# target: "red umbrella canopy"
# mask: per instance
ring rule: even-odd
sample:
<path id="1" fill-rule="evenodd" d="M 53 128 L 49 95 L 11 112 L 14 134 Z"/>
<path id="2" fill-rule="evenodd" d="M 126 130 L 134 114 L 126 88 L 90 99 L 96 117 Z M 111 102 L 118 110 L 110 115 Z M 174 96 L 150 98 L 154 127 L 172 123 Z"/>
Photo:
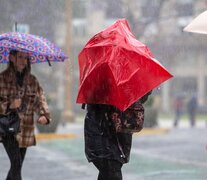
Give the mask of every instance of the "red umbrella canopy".
<path id="1" fill-rule="evenodd" d="M 77 99 L 77 103 L 98 104 L 108 104 L 113 105 L 123 111 L 145 94 L 161 84 L 173 76 L 155 59 L 153 57 L 147 46 L 138 41 L 132 33 L 126 19 L 120 19 L 111 26 L 92 37 L 79 54 L 80 84 Z"/>

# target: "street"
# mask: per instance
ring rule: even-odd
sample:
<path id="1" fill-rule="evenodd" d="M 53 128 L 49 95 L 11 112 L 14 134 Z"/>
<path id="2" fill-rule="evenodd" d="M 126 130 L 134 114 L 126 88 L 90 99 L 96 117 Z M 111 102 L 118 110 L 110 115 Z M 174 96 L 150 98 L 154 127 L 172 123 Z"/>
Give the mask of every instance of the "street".
<path id="1" fill-rule="evenodd" d="M 170 129 L 166 132 L 150 134 L 134 134 L 133 139 L 133 145 L 130 162 L 123 166 L 123 179 L 126 180 L 201 180 L 207 180 L 207 156 L 206 143 L 207 131 L 205 127 L 190 128 L 181 124 L 182 127 Z M 95 180 L 97 176 L 97 171 L 93 165 L 87 162 L 84 154 L 83 125 L 79 123 L 80 124 L 71 124 L 66 127 L 60 127 L 58 132 L 71 133 L 77 134 L 70 138 L 47 140 L 39 140 L 37 146 L 28 149 L 23 168 L 23 179 L 26 180 L 69 180 L 67 179 L 76 180 L 80 179 L 85 180 Z M 9 166 L 8 158 L 1 144 L 0 146 L 0 179 L 4 180 Z"/>

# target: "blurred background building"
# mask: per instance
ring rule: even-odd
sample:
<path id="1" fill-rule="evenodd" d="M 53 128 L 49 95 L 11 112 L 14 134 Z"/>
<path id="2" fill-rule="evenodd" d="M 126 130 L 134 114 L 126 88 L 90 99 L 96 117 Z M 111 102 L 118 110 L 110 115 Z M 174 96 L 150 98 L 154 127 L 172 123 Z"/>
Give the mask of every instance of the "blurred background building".
<path id="1" fill-rule="evenodd" d="M 192 95 L 197 95 L 200 107 L 206 106 L 207 100 L 206 92 L 207 88 L 207 71 L 205 71 L 207 66 L 206 53 L 205 51 L 207 43 L 206 36 L 183 32 L 183 28 L 197 15 L 207 9 L 207 0 L 201 0 L 196 1 L 190 0 L 107 0 L 103 1 L 91 0 L 86 1 L 81 0 L 77 1 L 73 1 L 74 8 L 78 6 L 79 10 L 73 9 L 73 38 L 73 54 L 75 55 L 74 59 L 77 59 L 77 54 L 90 37 L 113 23 L 119 18 L 125 18 L 127 19 L 136 38 L 146 44 L 151 50 L 155 58 L 159 60 L 175 77 L 161 86 L 161 87 L 154 91 L 154 95 L 159 99 L 158 104 L 162 112 L 173 112 L 173 101 L 178 96 L 183 98 L 187 101 Z M 73 78 L 78 80 L 79 75 L 77 70 Z M 73 61 L 75 69 L 78 69 L 77 60 Z"/>
<path id="2" fill-rule="evenodd" d="M 38 64 L 34 66 L 33 70 L 40 78 L 41 83 L 46 91 L 51 106 L 65 112 L 63 114 L 65 120 L 73 119 L 74 114 L 80 113 L 84 113 L 76 102 L 76 98 L 78 90 L 79 80 L 78 55 L 81 50 L 88 40 L 95 34 L 113 23 L 120 18 L 126 18 L 136 38 L 147 45 L 151 50 L 155 58 L 159 60 L 175 77 L 164 84 L 159 88 L 154 91 L 154 96 L 157 100 L 157 104 L 162 112 L 173 112 L 173 99 L 178 96 L 188 99 L 193 95 L 197 95 L 200 107 L 205 107 L 207 103 L 207 70 L 207 60 L 206 55 L 207 37 L 203 35 L 183 32 L 183 28 L 197 15 L 207 9 L 207 0 L 106 0 L 102 1 L 98 0 L 22 0 L 15 1 L 9 0 L 0 0 L 0 33 L 11 31 L 15 22 L 28 25 L 30 33 L 43 36 L 58 44 L 61 47 L 65 49 L 65 53 L 71 58 L 68 62 L 55 64 L 51 68 L 46 64 L 39 66 Z"/>

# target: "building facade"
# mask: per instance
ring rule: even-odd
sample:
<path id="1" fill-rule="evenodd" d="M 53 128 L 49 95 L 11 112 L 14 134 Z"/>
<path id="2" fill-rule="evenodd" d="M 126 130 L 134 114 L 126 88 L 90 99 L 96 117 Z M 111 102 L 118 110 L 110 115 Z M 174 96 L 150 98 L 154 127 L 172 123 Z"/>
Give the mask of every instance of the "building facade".
<path id="1" fill-rule="evenodd" d="M 109 25 L 113 24 L 118 18 L 127 18 L 136 38 L 149 46 L 155 58 L 159 60 L 174 76 L 174 78 L 165 83 L 157 90 L 155 90 L 154 96 L 158 96 L 160 99 L 161 107 L 162 111 L 167 112 L 172 111 L 173 100 L 177 95 L 182 96 L 187 100 L 193 95 L 197 94 L 199 105 L 202 106 L 206 105 L 207 101 L 206 93 L 207 87 L 207 71 L 205 70 L 207 67 L 206 49 L 207 45 L 206 37 L 200 35 L 196 35 L 192 33 L 183 32 L 183 28 L 197 15 L 205 10 L 207 6 L 206 0 L 200 0 L 196 1 L 190 0 L 148 0 L 126 1 L 122 0 L 112 1 L 107 1 L 96 3 L 93 2 L 96 0 L 92 0 L 88 1 L 81 1 L 78 3 L 82 3 L 83 14 L 78 17 L 73 17 L 73 44 L 74 76 L 75 82 L 79 81 L 78 62 L 77 57 L 79 52 L 90 38 L 92 36 Z M 73 91 L 77 93 L 78 85 L 77 84 Z"/>

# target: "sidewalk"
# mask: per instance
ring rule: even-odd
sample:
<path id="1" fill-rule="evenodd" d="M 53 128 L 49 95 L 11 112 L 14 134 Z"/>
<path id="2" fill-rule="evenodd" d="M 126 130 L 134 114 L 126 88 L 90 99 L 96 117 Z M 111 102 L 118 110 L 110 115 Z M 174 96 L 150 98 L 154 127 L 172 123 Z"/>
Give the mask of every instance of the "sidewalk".
<path id="1" fill-rule="evenodd" d="M 70 157 L 66 156 L 62 153 L 37 145 L 37 146 L 29 148 L 27 152 L 23 167 L 22 173 L 23 177 L 23 180 L 69 180 L 67 179 L 76 180 L 89 180 L 93 179 L 91 175 L 87 173 L 87 167 L 81 167 L 81 165 L 76 163 L 76 162 L 71 161 Z M 3 147 L 1 143 L 0 146 L 0 180 L 5 180 L 9 167 L 9 160 Z M 93 177 L 97 176 L 94 173 Z"/>
<path id="2" fill-rule="evenodd" d="M 207 165 L 207 159 L 206 142 L 207 133 L 204 121 L 199 121 L 196 128 L 188 128 L 190 127 L 187 121 L 181 121 L 179 128 L 172 128 L 172 122 L 167 120 L 163 120 L 159 122 L 160 128 L 150 129 L 145 129 L 140 133 L 133 136 L 133 143 L 130 161 L 128 164 L 123 166 L 123 174 L 124 180 L 170 180 L 174 179 L 181 180 L 207 180 L 207 175 L 206 171 Z M 69 180 L 95 180 L 97 176 L 97 171 L 93 165 L 87 162 L 84 152 L 83 127 L 83 123 L 77 122 L 79 123 L 69 123 L 65 126 L 60 125 L 57 130 L 57 134 L 52 134 L 50 139 L 47 137 L 39 140 L 37 146 L 29 148 L 26 157 L 23 168 L 23 180 Z M 1 143 L 0 146 L 0 180 L 5 180 L 6 174 L 9 168 L 9 160 Z"/>
<path id="3" fill-rule="evenodd" d="M 80 117 L 73 123 L 67 123 L 63 126 L 61 123 L 58 127 L 56 133 L 44 134 L 39 134 L 36 130 L 36 134 L 37 140 L 41 140 L 60 139 L 68 139 L 80 137 L 83 137 L 84 131 L 84 123 L 83 123 L 81 118 Z M 140 136 L 151 135 L 155 135 L 164 134 L 168 132 L 170 131 L 168 130 L 174 129 L 173 125 L 173 121 L 169 119 L 163 119 L 158 121 L 158 126 L 154 128 L 142 128 L 144 129 L 140 132 L 136 134 Z M 184 120 L 181 120 L 178 125 L 175 129 L 186 129 L 191 128 L 191 127 L 188 121 Z M 206 121 L 204 120 L 197 120 L 196 124 L 196 128 L 206 128 Z"/>
<path id="4" fill-rule="evenodd" d="M 171 119 L 160 119 L 159 122 L 159 127 L 162 128 L 174 128 L 173 125 L 173 120 Z M 191 128 L 189 121 L 185 120 L 183 120 L 181 119 L 178 124 L 177 128 Z M 207 120 L 201 119 L 200 119 L 196 121 L 196 125 L 195 128 L 206 128 L 207 122 Z"/>

